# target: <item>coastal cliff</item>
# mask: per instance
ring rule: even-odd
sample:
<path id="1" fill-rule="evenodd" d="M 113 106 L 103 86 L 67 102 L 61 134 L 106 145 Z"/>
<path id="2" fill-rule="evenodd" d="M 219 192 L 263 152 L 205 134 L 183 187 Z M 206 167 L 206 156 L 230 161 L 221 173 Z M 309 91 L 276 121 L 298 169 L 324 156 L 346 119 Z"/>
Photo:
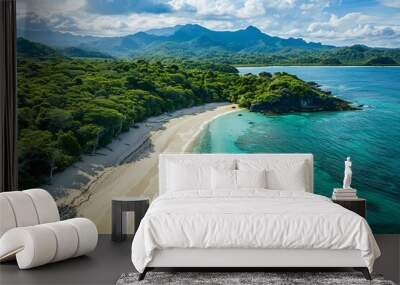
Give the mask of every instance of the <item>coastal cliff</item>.
<path id="1" fill-rule="evenodd" d="M 358 108 L 351 105 L 351 103 L 335 97 L 328 91 L 322 90 L 318 84 L 314 82 L 306 82 L 293 75 L 285 73 L 278 73 L 272 74 L 264 72 L 258 75 L 258 79 L 252 79 L 262 81 L 257 84 L 259 88 L 251 93 L 246 93 L 238 98 L 240 106 L 245 107 L 254 112 L 271 113 L 277 114 L 281 113 L 300 112 L 335 111 L 357 110 Z"/>

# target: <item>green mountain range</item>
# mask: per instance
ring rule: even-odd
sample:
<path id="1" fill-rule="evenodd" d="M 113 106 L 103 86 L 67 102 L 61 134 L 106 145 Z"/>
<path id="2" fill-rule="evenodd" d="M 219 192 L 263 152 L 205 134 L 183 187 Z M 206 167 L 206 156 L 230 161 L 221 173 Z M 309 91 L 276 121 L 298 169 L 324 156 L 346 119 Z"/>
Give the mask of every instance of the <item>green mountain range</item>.
<path id="1" fill-rule="evenodd" d="M 213 31 L 199 25 L 188 24 L 168 28 L 135 33 L 136 34 L 119 37 L 101 37 L 81 36 L 73 35 L 69 33 L 34 31 L 27 32 L 22 31 L 18 34 L 31 40 L 55 47 L 62 48 L 74 46 L 96 50 L 110 54 L 114 56 L 127 56 L 149 54 L 153 54 L 198 55 L 216 52 L 233 53 L 261 53 L 274 52 L 289 48 L 298 49 L 316 50 L 333 48 L 330 46 L 326 46 L 319 43 L 306 42 L 302 39 L 296 39 L 292 38 L 286 39 L 270 36 L 263 33 L 255 27 L 251 26 L 243 30 L 233 31 Z"/>
<path id="2" fill-rule="evenodd" d="M 198 25 L 190 24 L 160 29 L 156 29 L 120 37 L 102 37 L 82 36 L 51 31 L 19 31 L 19 36 L 62 50 L 65 55 L 73 49 L 74 53 L 68 55 L 76 57 L 84 57 L 84 53 L 95 55 L 86 57 L 127 57 L 155 59 L 173 58 L 204 59 L 231 64 L 258 64 L 267 65 L 274 64 L 283 65 L 287 64 L 308 65 L 396 65 L 400 63 L 400 49 L 374 48 L 361 45 L 356 45 L 348 47 L 337 47 L 314 42 L 307 42 L 300 38 L 290 38 L 286 39 L 269 35 L 262 32 L 254 26 L 250 26 L 245 29 L 234 31 L 214 31 Z"/>
<path id="3" fill-rule="evenodd" d="M 112 56 L 97 51 L 87 50 L 75 47 L 69 47 L 61 49 L 56 49 L 40 43 L 30 41 L 20 37 L 21 38 L 17 38 L 17 52 L 19 56 L 35 58 L 45 58 L 45 59 L 65 56 L 69 57 L 92 58 L 112 58 Z"/>

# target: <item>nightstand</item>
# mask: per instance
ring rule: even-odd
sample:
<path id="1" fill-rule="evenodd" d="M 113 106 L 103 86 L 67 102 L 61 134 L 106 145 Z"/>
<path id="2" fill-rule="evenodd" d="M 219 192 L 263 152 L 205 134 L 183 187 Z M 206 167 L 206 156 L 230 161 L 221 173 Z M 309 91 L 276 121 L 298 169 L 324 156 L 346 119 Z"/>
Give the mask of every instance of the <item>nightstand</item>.
<path id="1" fill-rule="evenodd" d="M 346 200 L 342 200 L 332 199 L 333 202 L 340 205 L 345 208 L 354 212 L 358 214 L 364 218 L 366 218 L 366 200 L 361 198 L 355 198 L 357 199 Z"/>
<path id="2" fill-rule="evenodd" d="M 149 198 L 143 197 L 112 197 L 112 241 L 122 241 L 127 237 L 123 233 L 123 227 L 124 219 L 123 212 L 135 212 L 135 231 L 138 229 L 139 225 L 147 210 L 149 206 Z"/>

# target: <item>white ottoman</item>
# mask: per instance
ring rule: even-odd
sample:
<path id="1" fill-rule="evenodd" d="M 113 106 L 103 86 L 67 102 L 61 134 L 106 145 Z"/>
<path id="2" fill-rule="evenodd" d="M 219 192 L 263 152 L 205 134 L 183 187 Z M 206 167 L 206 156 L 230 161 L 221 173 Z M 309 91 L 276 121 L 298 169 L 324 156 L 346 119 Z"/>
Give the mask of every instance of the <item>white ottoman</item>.
<path id="1" fill-rule="evenodd" d="M 8 260 L 16 258 L 18 265 L 20 269 L 26 269 L 86 254 L 95 249 L 98 239 L 98 234 L 95 224 L 86 218 L 76 218 L 63 221 L 59 221 L 59 214 L 55 203 L 53 199 L 46 191 L 39 189 L 33 189 L 20 192 L 6 192 L 0 194 L 1 221 L 0 226 L 0 261 Z M 3 223 L 3 216 L 5 219 Z"/>

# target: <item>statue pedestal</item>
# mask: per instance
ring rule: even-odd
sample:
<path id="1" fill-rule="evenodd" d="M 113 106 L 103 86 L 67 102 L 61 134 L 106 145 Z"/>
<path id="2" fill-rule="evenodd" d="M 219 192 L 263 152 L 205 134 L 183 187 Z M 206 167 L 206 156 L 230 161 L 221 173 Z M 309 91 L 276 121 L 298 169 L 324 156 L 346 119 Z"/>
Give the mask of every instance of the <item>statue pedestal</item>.
<path id="1" fill-rule="evenodd" d="M 332 195 L 332 199 L 339 199 L 337 200 L 345 199 L 343 200 L 357 199 L 357 190 L 352 188 L 347 189 L 339 188 L 334 188 L 333 194 Z"/>
<path id="2" fill-rule="evenodd" d="M 334 188 L 334 192 L 336 193 L 337 192 L 357 192 L 357 190 L 353 188 Z"/>

